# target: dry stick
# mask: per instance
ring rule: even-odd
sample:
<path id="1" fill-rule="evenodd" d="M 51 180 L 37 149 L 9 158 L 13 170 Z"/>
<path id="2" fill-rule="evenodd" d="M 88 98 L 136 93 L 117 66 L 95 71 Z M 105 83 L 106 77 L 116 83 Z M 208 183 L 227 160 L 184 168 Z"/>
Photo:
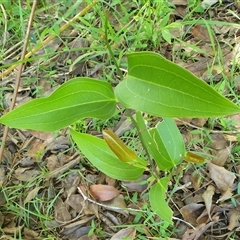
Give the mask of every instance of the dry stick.
<path id="1" fill-rule="evenodd" d="M 37 0 L 33 3 L 32 11 L 30 16 L 29 23 L 25 40 L 21 58 L 21 62 L 19 66 L 19 69 L 15 87 L 14 94 L 10 109 L 11 111 L 14 107 L 16 99 L 22 71 L 23 65 L 23 60 L 27 59 L 47 44 L 55 38 L 55 35 L 51 35 L 43 41 L 40 45 L 35 47 L 32 51 L 26 54 L 27 45 L 29 37 L 31 27 L 32 23 Z M 64 31 L 69 27 L 71 23 L 75 22 L 77 19 L 85 14 L 96 4 L 97 4 L 98 0 L 94 0 L 92 3 L 85 8 L 78 14 L 67 23 L 63 25 L 60 29 L 60 33 Z M 3 136 L 2 139 L 2 144 L 0 150 L 0 163 L 2 162 L 3 154 L 9 128 L 6 126 L 4 130 Z M 9 74 L 14 68 L 18 66 L 18 62 L 7 69 L 1 74 L 0 75 L 0 79 Z"/>
<path id="2" fill-rule="evenodd" d="M 145 213 L 147 214 L 148 212 L 144 210 L 139 209 L 127 208 L 118 207 L 112 206 L 108 206 L 104 204 L 97 202 L 87 197 L 83 192 L 80 187 L 77 187 L 79 193 L 82 195 L 84 202 L 87 201 L 88 201 L 99 206 L 103 207 L 107 209 L 118 210 L 124 210 L 132 212 L 138 212 Z M 181 219 L 176 217 L 172 217 L 172 219 L 183 222 L 184 223 L 189 226 L 195 230 L 195 227 L 193 226 L 189 223 Z M 154 214 L 156 214 L 155 212 Z"/>
<path id="3" fill-rule="evenodd" d="M 61 33 L 67 29 L 70 25 L 70 24 L 75 22 L 80 17 L 86 14 L 93 6 L 97 4 L 98 0 L 94 0 L 94 1 L 80 12 L 75 16 L 68 22 L 61 27 L 60 29 L 60 33 Z M 43 42 L 34 48 L 29 52 L 25 55 L 23 59 L 21 59 L 21 61 L 25 60 L 32 56 L 35 53 L 45 46 L 50 42 L 57 36 L 55 35 L 49 35 Z M 3 77 L 7 75 L 20 64 L 18 62 L 7 69 L 1 74 L 0 75 L 0 80 L 4 78 Z"/>
<path id="4" fill-rule="evenodd" d="M 26 36 L 23 47 L 21 56 L 21 60 L 23 60 L 25 57 L 26 52 L 31 28 L 35 11 L 37 3 L 37 0 L 34 0 L 32 7 L 30 16 L 27 29 Z M 20 83 L 23 66 L 23 62 L 21 62 L 19 66 L 18 72 L 17 75 L 16 82 L 14 90 L 13 98 L 11 103 L 10 110 L 11 110 L 14 108 L 16 100 L 19 87 Z M 0 163 L 1 163 L 3 155 L 5 145 L 8 133 L 9 128 L 6 126 L 5 126 L 3 135 L 2 140 L 2 144 L 0 150 Z M 15 68 L 15 65 L 14 66 Z"/>

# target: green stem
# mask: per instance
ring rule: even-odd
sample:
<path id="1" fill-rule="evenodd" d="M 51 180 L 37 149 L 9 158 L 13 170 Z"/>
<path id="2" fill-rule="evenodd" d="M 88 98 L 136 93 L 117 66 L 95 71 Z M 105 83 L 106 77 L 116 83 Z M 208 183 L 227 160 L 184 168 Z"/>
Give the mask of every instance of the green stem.
<path id="1" fill-rule="evenodd" d="M 136 112 L 136 113 L 141 119 L 142 120 L 141 123 L 135 120 L 130 110 L 131 109 L 126 109 L 127 114 L 130 118 L 133 123 L 137 129 L 140 140 L 143 147 L 146 152 L 149 161 L 150 167 L 150 169 L 153 176 L 157 179 L 159 174 L 158 173 L 156 169 L 156 167 L 154 163 L 153 162 L 146 145 L 145 144 L 143 139 L 142 136 L 141 132 L 144 131 L 145 131 L 146 126 L 143 127 L 142 124 L 144 124 L 144 120 L 141 113 L 140 112 Z"/>

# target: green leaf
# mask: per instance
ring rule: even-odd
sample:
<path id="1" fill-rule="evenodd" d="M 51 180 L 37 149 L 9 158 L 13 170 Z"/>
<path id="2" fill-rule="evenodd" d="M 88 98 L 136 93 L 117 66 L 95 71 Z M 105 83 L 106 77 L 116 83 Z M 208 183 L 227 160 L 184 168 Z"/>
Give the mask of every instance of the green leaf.
<path id="1" fill-rule="evenodd" d="M 175 123 L 174 119 L 170 118 L 163 118 L 162 122 L 159 122 L 156 127 L 150 130 L 149 131 L 150 134 L 154 140 L 154 141 L 158 147 L 161 157 L 162 158 L 155 159 L 159 167 L 159 168 L 163 165 L 163 161 L 165 166 L 167 165 L 167 169 L 169 169 L 181 162 L 185 154 L 185 148 L 183 139 L 181 134 Z"/>
<path id="2" fill-rule="evenodd" d="M 170 117 L 212 117 L 232 114 L 240 112 L 240 108 L 219 94 L 210 86 L 200 79 L 181 67 L 167 60 L 158 54 L 150 52 L 141 52 L 137 53 L 128 54 L 128 64 L 129 68 L 127 77 L 115 88 L 115 94 L 117 98 L 126 108 L 130 108 L 157 116 Z"/>
<path id="3" fill-rule="evenodd" d="M 0 118 L 0 123 L 1 123 L 13 128 L 30 129 L 44 131 L 54 131 L 67 126 L 81 118 L 90 117 L 103 119 L 107 119 L 114 115 L 115 109 L 116 99 L 115 99 L 111 85 L 105 82 L 88 78 L 76 78 L 71 80 L 70 80 L 63 84 L 48 97 L 33 100 L 17 108 Z"/>
<path id="4" fill-rule="evenodd" d="M 154 136 L 151 136 L 149 131 L 146 126 L 144 122 L 144 120 L 140 112 L 136 112 L 136 125 L 138 129 L 139 135 L 141 139 L 141 141 L 145 148 L 152 157 L 156 162 L 158 166 L 161 170 L 167 170 L 174 166 L 174 163 L 168 158 L 164 158 L 164 156 L 168 155 L 165 149 L 164 148 L 160 149 L 159 147 L 159 143 L 157 144 L 155 137 L 155 135 L 158 135 L 157 131 L 156 134 L 151 134 Z"/>
<path id="5" fill-rule="evenodd" d="M 185 148 L 183 139 L 173 119 L 167 118 L 163 118 L 162 122 L 158 123 L 156 127 L 149 130 L 147 128 L 140 112 L 136 112 L 136 125 L 138 129 L 141 140 L 148 152 L 153 158 L 156 162 L 159 168 L 164 171 L 170 169 L 181 161 L 185 155 Z"/>
<path id="6" fill-rule="evenodd" d="M 147 162 L 137 156 L 137 155 L 134 151 L 127 147 L 123 141 L 112 131 L 108 129 L 109 130 L 103 130 L 103 137 L 108 146 L 111 150 L 118 158 L 119 160 L 123 162 L 127 162 L 132 165 L 140 167 L 145 169 L 146 165 L 147 167 Z"/>
<path id="7" fill-rule="evenodd" d="M 103 137 L 105 141 L 109 147 L 119 159 L 120 160 L 124 162 L 127 162 L 136 160 L 137 156 L 135 152 L 127 147 L 121 139 L 112 131 L 108 129 L 107 130 L 103 130 Z"/>
<path id="8" fill-rule="evenodd" d="M 165 177 L 163 178 L 162 178 L 155 184 L 151 187 L 149 194 L 149 198 L 151 207 L 154 213 L 155 213 L 161 218 L 171 224 L 173 224 L 172 219 L 173 213 L 171 209 L 168 205 L 165 199 L 166 199 L 166 195 L 167 187 L 169 180 L 169 178 Z"/>
<path id="9" fill-rule="evenodd" d="M 119 160 L 111 150 L 103 139 L 98 138 L 91 135 L 82 133 L 78 133 L 74 130 L 70 130 L 72 138 L 76 143 L 79 148 L 82 152 L 94 166 L 105 174 L 115 179 L 129 181 L 136 180 L 142 176 L 144 168 L 140 168 Z"/>

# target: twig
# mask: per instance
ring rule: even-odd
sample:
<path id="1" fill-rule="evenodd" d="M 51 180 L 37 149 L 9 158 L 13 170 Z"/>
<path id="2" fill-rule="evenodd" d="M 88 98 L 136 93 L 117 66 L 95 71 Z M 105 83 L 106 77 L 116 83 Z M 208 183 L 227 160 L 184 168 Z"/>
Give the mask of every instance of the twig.
<path id="1" fill-rule="evenodd" d="M 143 210 L 130 208 L 124 208 L 109 206 L 102 204 L 91 199 L 86 196 L 83 192 L 79 186 L 78 188 L 77 188 L 79 192 L 82 196 L 84 200 L 84 201 L 88 201 L 102 207 L 115 210 L 125 210 L 135 212 L 140 212 L 145 213 L 147 214 L 148 212 Z M 181 221 L 182 222 L 189 226 L 195 230 L 195 227 L 193 226 L 189 223 L 183 220 L 176 217 L 171 217 L 175 220 Z"/>
<path id="2" fill-rule="evenodd" d="M 88 12 L 93 6 L 97 4 L 98 0 L 94 0 L 93 2 L 76 15 L 68 22 L 61 27 L 59 31 L 61 33 L 67 29 L 68 27 L 82 16 Z M 25 55 L 23 59 L 22 58 L 20 62 L 22 65 L 22 62 L 30 57 L 39 50 L 45 46 L 50 42 L 57 36 L 53 35 L 49 35 L 43 42 L 38 44 L 38 45 Z M 14 64 L 3 72 L 4 73 L 0 74 L 0 80 L 5 76 L 7 75 L 14 69 L 19 65 L 19 63 L 15 63 L 17 64 Z"/>
<path id="3" fill-rule="evenodd" d="M 25 38 L 21 56 L 21 60 L 24 60 L 27 48 L 28 43 L 33 20 L 36 7 L 37 3 L 37 0 L 34 0 L 32 7 L 30 16 L 27 29 L 26 36 Z M 21 77 L 23 66 L 23 62 L 21 62 L 19 66 L 18 72 L 17 75 L 16 82 L 14 90 L 13 98 L 11 103 L 10 110 L 11 110 L 14 108 L 16 101 L 18 91 L 21 79 Z M 0 150 L 0 163 L 1 163 L 3 155 L 5 145 L 8 133 L 9 128 L 6 126 L 5 126 L 3 135 L 2 140 L 2 144 Z M 14 67 L 12 66 L 16 67 L 16 65 L 11 66 Z"/>
<path id="4" fill-rule="evenodd" d="M 88 201 L 97 205 L 108 209 L 117 210 L 125 210 L 129 211 L 138 212 L 146 213 L 148 212 L 143 210 L 130 208 L 125 208 L 110 206 L 108 206 L 104 204 L 97 202 L 87 197 L 83 192 L 79 186 L 78 188 L 77 188 L 79 192 L 82 196 L 84 200 L 84 201 Z"/>

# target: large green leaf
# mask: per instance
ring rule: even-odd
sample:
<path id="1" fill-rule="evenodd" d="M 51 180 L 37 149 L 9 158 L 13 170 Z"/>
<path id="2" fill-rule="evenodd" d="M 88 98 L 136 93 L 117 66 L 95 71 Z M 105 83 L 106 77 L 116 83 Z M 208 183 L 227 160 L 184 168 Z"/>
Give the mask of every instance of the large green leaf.
<path id="1" fill-rule="evenodd" d="M 142 176 L 144 168 L 134 166 L 129 163 L 123 162 L 118 159 L 108 146 L 106 142 L 102 139 L 95 137 L 91 135 L 77 132 L 73 130 L 69 130 L 71 131 L 71 135 L 73 139 L 76 143 L 82 152 L 95 167 L 107 175 L 115 179 L 122 180 L 130 181 L 132 180 L 136 180 Z"/>
<path id="2" fill-rule="evenodd" d="M 162 122 L 159 122 L 156 127 L 150 130 L 149 131 L 150 134 L 156 145 L 159 150 L 161 157 L 155 160 L 157 163 L 160 169 L 162 165 L 167 166 L 167 169 L 169 169 L 181 162 L 184 156 L 186 151 L 185 150 L 184 142 L 181 134 L 175 123 L 174 119 L 170 118 L 163 118 Z"/>
<path id="3" fill-rule="evenodd" d="M 155 213 L 161 218 L 171 224 L 173 224 L 172 221 L 172 217 L 173 213 L 171 209 L 168 205 L 165 199 L 166 199 L 166 195 L 167 187 L 169 180 L 169 178 L 165 177 L 163 178 L 162 178 L 155 184 L 151 187 L 149 194 L 149 198 L 151 207 L 154 213 Z"/>
<path id="4" fill-rule="evenodd" d="M 0 123 L 1 123 L 14 128 L 29 129 L 45 131 L 53 131 L 65 127 L 81 118 L 92 117 L 103 119 L 109 118 L 114 114 L 116 101 L 113 92 L 111 85 L 105 82 L 88 78 L 75 78 L 63 84 L 48 97 L 33 100 L 17 108 L 0 118 Z"/>
<path id="5" fill-rule="evenodd" d="M 200 79 L 181 67 L 167 60 L 158 54 L 150 52 L 140 52 L 138 53 L 133 53 L 128 55 L 128 75 L 115 89 L 115 93 L 117 98 L 125 107 L 130 108 L 151 114 L 156 116 L 171 117 L 211 117 L 231 114 L 240 112 L 240 108 L 219 94 L 210 86 Z"/>

